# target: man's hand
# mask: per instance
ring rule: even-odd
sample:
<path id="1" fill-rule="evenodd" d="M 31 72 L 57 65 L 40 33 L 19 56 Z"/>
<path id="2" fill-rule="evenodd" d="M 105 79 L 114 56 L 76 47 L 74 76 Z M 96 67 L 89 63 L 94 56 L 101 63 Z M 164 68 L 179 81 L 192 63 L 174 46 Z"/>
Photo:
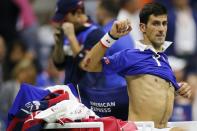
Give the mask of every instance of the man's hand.
<path id="1" fill-rule="evenodd" d="M 64 32 L 65 36 L 67 36 L 68 39 L 74 37 L 75 37 L 75 33 L 74 26 L 72 23 L 66 22 L 67 23 L 63 23 L 62 28 Z"/>
<path id="2" fill-rule="evenodd" d="M 73 56 L 75 57 L 80 51 L 82 47 L 79 43 L 75 34 L 75 32 L 74 25 L 72 23 L 66 22 L 64 24 L 63 22 L 62 28 L 64 33 L 68 40 L 71 47 L 72 53 L 73 51 Z"/>
<path id="3" fill-rule="evenodd" d="M 127 20 L 124 20 L 120 21 L 116 21 L 114 22 L 112 27 L 110 31 L 110 34 L 115 38 L 119 38 L 129 33 L 132 29 L 129 21 Z"/>
<path id="4" fill-rule="evenodd" d="M 191 88 L 191 86 L 187 85 L 189 84 L 185 82 L 181 82 L 180 84 L 179 82 L 180 88 L 177 92 L 180 96 L 182 96 L 186 98 L 190 98 L 192 93 Z"/>

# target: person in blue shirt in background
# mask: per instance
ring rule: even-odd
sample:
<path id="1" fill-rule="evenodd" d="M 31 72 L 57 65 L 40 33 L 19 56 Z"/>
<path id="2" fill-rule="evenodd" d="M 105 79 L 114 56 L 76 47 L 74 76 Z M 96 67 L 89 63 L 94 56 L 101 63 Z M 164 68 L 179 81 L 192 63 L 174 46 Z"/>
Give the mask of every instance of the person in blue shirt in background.
<path id="1" fill-rule="evenodd" d="M 103 73 L 86 73 L 88 72 L 82 70 L 79 66 L 79 62 L 83 59 L 86 54 L 87 51 L 90 50 L 93 45 L 97 43 L 104 34 L 103 30 L 94 24 L 90 23 L 88 17 L 85 13 L 84 6 L 84 4 L 82 0 L 58 0 L 57 3 L 56 7 L 56 11 L 52 19 L 53 24 L 54 28 L 54 34 L 56 43 L 53 52 L 52 56 L 55 66 L 60 70 L 65 70 L 65 79 L 64 84 L 72 83 L 76 86 L 78 84 L 80 88 L 87 87 L 92 87 L 99 88 L 103 86 L 104 80 L 104 75 L 101 74 Z"/>
<path id="2" fill-rule="evenodd" d="M 128 100 L 127 87 L 126 82 L 123 77 L 117 74 L 118 73 L 109 74 L 107 75 L 103 73 L 104 79 L 102 88 L 80 88 L 80 92 L 82 101 L 86 106 L 92 109 L 95 113 L 101 117 L 104 116 L 113 116 L 120 119 L 125 120 L 127 120 L 128 112 L 128 104 L 129 106 Z M 100 0 L 102 1 L 98 1 L 98 6 L 96 12 L 96 16 L 98 24 L 102 26 L 105 33 L 110 31 L 112 25 L 116 18 L 117 14 L 119 10 L 118 5 L 115 0 Z M 134 42 L 130 35 L 126 35 L 118 40 L 113 46 L 106 51 L 105 56 L 112 55 L 122 50 L 127 49 L 133 49 L 134 45 Z M 102 78 L 97 77 L 97 81 L 98 80 Z M 108 105 L 106 106 L 101 106 L 103 105 Z M 120 44 L 123 43 L 125 44 Z"/>
<path id="3" fill-rule="evenodd" d="M 116 19 L 117 15 L 119 11 L 119 9 L 118 2 L 115 0 L 102 0 L 100 1 L 99 1 L 97 9 L 96 16 L 98 24 L 102 26 L 105 33 L 109 32 L 113 24 Z M 126 35 L 122 37 L 112 46 L 112 47 L 107 50 L 105 55 L 108 56 L 115 54 L 115 53 L 125 49 L 133 49 L 134 45 L 134 42 L 131 36 L 130 35 Z M 123 77 L 115 73 L 116 74 L 106 75 L 106 85 L 105 87 L 109 88 L 113 88 L 126 86 L 126 82 Z M 124 43 L 125 44 L 120 44 L 120 43 Z M 113 78 L 113 82 L 112 80 Z"/>
<path id="4" fill-rule="evenodd" d="M 98 103 L 113 102 L 115 106 L 109 107 L 95 107 L 96 113 L 100 113 L 99 116 L 114 116 L 126 120 L 127 118 L 127 114 L 123 112 L 128 112 L 128 98 L 126 84 L 125 80 L 121 77 L 116 74 L 109 75 L 109 76 L 102 73 L 90 73 L 83 70 L 79 67 L 79 64 L 89 50 L 106 34 L 93 23 L 89 23 L 86 15 L 84 11 L 84 7 L 80 0 L 59 0 L 57 3 L 57 9 L 55 14 L 53 18 L 54 23 L 57 24 L 55 31 L 55 36 L 56 42 L 53 53 L 53 60 L 55 64 L 58 69 L 65 69 L 65 84 L 72 83 L 76 86 L 78 83 L 82 103 L 89 107 L 94 106 L 90 103 Z M 109 49 L 109 51 L 105 54 L 110 55 L 121 50 L 129 48 L 133 48 L 133 41 L 128 35 L 119 40 L 125 43 L 125 45 L 116 43 L 113 48 Z M 114 12 L 104 28 L 107 33 L 111 27 L 115 17 Z M 115 98 L 119 94 L 119 99 Z M 109 3 L 105 1 L 105 4 Z M 102 94 L 97 97 L 98 94 Z"/>
<path id="5" fill-rule="evenodd" d="M 115 21 L 111 29 L 91 50 L 86 56 L 86 57 L 80 64 L 83 69 L 87 71 L 94 72 L 103 72 L 107 74 L 115 73 L 119 73 L 120 75 L 124 76 L 127 82 L 129 99 L 129 111 L 128 120 L 139 121 L 154 121 L 156 128 L 167 128 L 167 123 L 172 113 L 175 92 L 180 95 L 187 98 L 191 97 L 191 88 L 186 82 L 177 83 L 176 79 L 170 66 L 168 60 L 167 55 L 163 52 L 170 46 L 171 42 L 166 42 L 165 40 L 167 29 L 167 12 L 166 8 L 162 5 L 157 3 L 149 3 L 142 8 L 140 12 L 140 29 L 143 34 L 143 39 L 135 43 L 135 49 L 126 49 L 115 54 L 111 56 L 103 57 L 108 48 L 111 47 L 116 40 L 121 37 L 128 34 L 132 28 L 128 20 Z"/>
<path id="6" fill-rule="evenodd" d="M 53 53 L 53 61 L 56 67 L 60 70 L 65 69 L 65 80 L 64 84 L 72 83 L 76 86 L 78 84 L 80 88 L 102 88 L 119 87 L 126 86 L 125 81 L 120 77 L 116 75 L 117 79 L 110 82 L 107 80 L 111 79 L 110 75 L 109 77 L 102 73 L 89 73 L 83 70 L 79 66 L 79 64 L 86 54 L 86 52 L 90 50 L 101 38 L 105 34 L 104 31 L 95 24 L 89 21 L 88 16 L 85 14 L 83 1 L 79 0 L 57 0 L 57 8 L 55 14 L 52 19 L 55 29 L 55 38 L 56 42 Z M 125 41 L 125 45 L 116 44 L 113 48 L 109 50 L 106 54 L 111 55 L 120 50 L 128 48 L 133 48 L 133 42 L 131 38 L 127 36 L 124 36 L 121 41 Z M 107 31 L 111 27 L 110 23 L 105 26 L 104 30 Z"/>

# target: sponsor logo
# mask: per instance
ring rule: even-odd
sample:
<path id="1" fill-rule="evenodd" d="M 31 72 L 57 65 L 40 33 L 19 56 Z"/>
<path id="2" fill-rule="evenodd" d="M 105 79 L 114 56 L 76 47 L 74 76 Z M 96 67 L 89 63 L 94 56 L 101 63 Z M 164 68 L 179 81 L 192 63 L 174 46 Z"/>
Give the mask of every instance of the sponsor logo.
<path id="1" fill-rule="evenodd" d="M 111 42 L 107 39 L 106 42 L 109 43 Z"/>
<path id="2" fill-rule="evenodd" d="M 93 112 L 111 113 L 114 107 L 115 109 L 116 106 L 116 102 L 115 101 L 107 102 L 98 102 L 90 101 L 90 106 L 91 110 L 95 111 Z"/>

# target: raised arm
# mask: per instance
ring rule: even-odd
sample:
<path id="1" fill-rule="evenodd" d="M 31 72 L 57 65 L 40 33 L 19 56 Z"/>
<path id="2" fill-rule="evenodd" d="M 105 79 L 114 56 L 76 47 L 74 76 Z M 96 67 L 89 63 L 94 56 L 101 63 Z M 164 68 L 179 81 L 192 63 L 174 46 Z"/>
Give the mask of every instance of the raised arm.
<path id="1" fill-rule="evenodd" d="M 72 23 L 66 22 L 62 25 L 62 28 L 64 32 L 64 33 L 68 40 L 70 44 L 72 52 L 73 52 L 73 57 L 74 57 L 79 53 L 81 49 L 81 45 L 79 43 L 75 34 L 74 25 Z"/>
<path id="2" fill-rule="evenodd" d="M 112 27 L 110 31 L 111 32 L 109 32 L 90 50 L 83 61 L 82 61 L 80 65 L 82 69 L 83 69 L 90 72 L 100 72 L 102 71 L 102 67 L 101 60 L 103 57 L 107 49 L 107 48 L 111 47 L 114 42 L 119 38 L 123 36 L 128 34 L 131 30 L 131 28 L 130 24 L 128 20 L 125 20 L 121 21 L 116 21 L 114 22 Z M 123 42 L 122 44 L 124 44 Z"/>
<path id="3" fill-rule="evenodd" d="M 52 56 L 54 62 L 59 64 L 64 62 L 65 57 L 63 47 L 63 36 L 64 36 L 63 32 L 60 27 L 54 27 L 54 32 L 55 44 Z"/>
<path id="4" fill-rule="evenodd" d="M 64 23 L 60 26 L 61 25 L 56 25 L 54 28 L 54 32 L 55 44 L 53 52 L 53 60 L 57 68 L 59 69 L 63 68 L 64 70 L 65 60 L 68 57 L 65 57 L 65 53 L 63 49 L 64 43 L 64 36 L 66 36 L 70 44 L 72 52 L 73 52 L 73 57 L 74 57 L 80 52 L 81 48 L 81 47 L 76 37 L 74 29 L 74 25 L 71 23 L 66 22 Z"/>

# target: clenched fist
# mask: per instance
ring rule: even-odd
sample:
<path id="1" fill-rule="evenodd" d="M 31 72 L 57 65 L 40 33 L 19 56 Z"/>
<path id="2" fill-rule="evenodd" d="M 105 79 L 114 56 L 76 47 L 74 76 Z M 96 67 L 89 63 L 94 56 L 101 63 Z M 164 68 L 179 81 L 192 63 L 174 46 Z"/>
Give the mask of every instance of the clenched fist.
<path id="1" fill-rule="evenodd" d="M 74 25 L 72 23 L 66 22 L 64 24 L 63 22 L 62 28 L 64 32 L 65 36 L 70 37 L 70 36 L 74 36 L 75 34 Z"/>
<path id="2" fill-rule="evenodd" d="M 127 20 L 123 20 L 121 21 L 116 21 L 114 22 L 112 27 L 110 31 L 110 33 L 113 37 L 118 38 L 119 38 L 127 34 L 132 30 L 130 22 Z"/>

